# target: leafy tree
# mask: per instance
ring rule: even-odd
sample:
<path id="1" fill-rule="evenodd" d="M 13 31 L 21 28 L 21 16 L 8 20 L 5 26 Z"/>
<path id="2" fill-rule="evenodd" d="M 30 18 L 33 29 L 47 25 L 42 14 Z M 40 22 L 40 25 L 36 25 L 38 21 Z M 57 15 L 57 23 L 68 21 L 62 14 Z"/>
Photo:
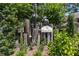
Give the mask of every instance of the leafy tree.
<path id="1" fill-rule="evenodd" d="M 45 9 L 44 16 L 45 14 L 48 18 L 51 24 L 52 22 L 54 25 L 58 25 L 62 22 L 61 21 L 65 20 L 64 19 L 65 8 L 64 4 L 45 4 Z"/>
<path id="2" fill-rule="evenodd" d="M 11 5 L 12 4 L 2 4 L 1 6 L 0 4 L 0 9 L 1 7 L 0 12 L 1 10 L 0 14 L 2 15 L 0 19 L 1 21 L 0 22 L 0 26 L 1 30 L 0 28 L 1 33 L 0 38 L 0 44 L 1 44 L 0 48 L 0 52 L 5 55 L 9 55 L 13 53 L 13 49 L 15 46 L 14 47 L 15 42 L 14 31 L 15 33 L 16 24 L 14 24 L 18 21 L 17 20 L 15 13 L 15 10 L 14 12 L 10 9 Z"/>
<path id="3" fill-rule="evenodd" d="M 31 4 L 0 4 L 0 53 L 4 55 L 11 55 L 13 52 L 14 47 L 15 49 L 15 43 L 16 39 L 15 41 L 16 36 L 15 38 L 15 32 L 18 27 L 19 27 L 19 30 L 22 25 L 24 17 L 25 18 L 30 18 L 31 12 L 32 12 L 31 8 Z"/>

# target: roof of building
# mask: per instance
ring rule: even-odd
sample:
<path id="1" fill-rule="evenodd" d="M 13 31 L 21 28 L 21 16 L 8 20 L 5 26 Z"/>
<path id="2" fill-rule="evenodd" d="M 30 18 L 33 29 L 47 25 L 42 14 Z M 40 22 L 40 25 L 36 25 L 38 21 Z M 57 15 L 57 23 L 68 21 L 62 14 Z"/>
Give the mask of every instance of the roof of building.
<path id="1" fill-rule="evenodd" d="M 48 26 L 44 26 L 41 28 L 41 32 L 52 32 L 52 27 L 51 27 L 47 25 Z"/>

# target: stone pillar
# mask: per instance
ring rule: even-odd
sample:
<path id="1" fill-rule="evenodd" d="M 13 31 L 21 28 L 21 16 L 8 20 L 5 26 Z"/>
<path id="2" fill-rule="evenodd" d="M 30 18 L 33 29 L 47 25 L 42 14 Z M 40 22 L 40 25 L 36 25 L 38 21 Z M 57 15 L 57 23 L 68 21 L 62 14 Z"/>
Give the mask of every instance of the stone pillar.
<path id="1" fill-rule="evenodd" d="M 30 32 L 29 28 L 30 30 L 30 21 L 27 19 L 25 19 L 24 26 L 24 33 L 25 33 L 29 34 Z"/>
<path id="2" fill-rule="evenodd" d="M 51 41 L 53 41 L 53 24 L 51 24 L 52 28 L 51 37 Z"/>
<path id="3" fill-rule="evenodd" d="M 38 49 L 40 45 L 40 33 L 38 33 L 37 45 Z"/>
<path id="4" fill-rule="evenodd" d="M 39 49 L 40 41 L 40 28 L 38 24 L 37 26 L 37 46 Z"/>
<path id="5" fill-rule="evenodd" d="M 20 50 L 22 50 L 24 42 L 22 32 L 20 34 Z"/>
<path id="6" fill-rule="evenodd" d="M 51 42 L 50 41 L 50 33 L 47 33 L 47 40 L 48 42 L 47 43 Z"/>
<path id="7" fill-rule="evenodd" d="M 44 36 L 43 38 L 45 41 L 46 44 L 46 38 L 47 40 L 46 35 L 44 32 L 43 35 Z"/>
<path id="8" fill-rule="evenodd" d="M 51 32 L 51 43 L 53 40 L 53 32 Z"/>
<path id="9" fill-rule="evenodd" d="M 37 24 L 35 29 L 34 27 L 33 34 L 33 43 L 36 44 L 36 40 L 38 39 L 38 32 L 39 28 Z"/>
<path id="10" fill-rule="evenodd" d="M 28 34 L 24 33 L 24 41 L 27 47 L 27 35 Z"/>
<path id="11" fill-rule="evenodd" d="M 24 24 L 24 40 L 26 41 L 26 45 L 27 43 L 30 44 L 31 44 L 30 41 L 31 41 L 29 36 L 31 35 L 30 24 L 30 23 L 29 19 L 25 19 Z"/>
<path id="12" fill-rule="evenodd" d="M 33 42 L 35 45 L 36 41 L 37 33 L 37 29 L 35 28 L 33 31 Z"/>

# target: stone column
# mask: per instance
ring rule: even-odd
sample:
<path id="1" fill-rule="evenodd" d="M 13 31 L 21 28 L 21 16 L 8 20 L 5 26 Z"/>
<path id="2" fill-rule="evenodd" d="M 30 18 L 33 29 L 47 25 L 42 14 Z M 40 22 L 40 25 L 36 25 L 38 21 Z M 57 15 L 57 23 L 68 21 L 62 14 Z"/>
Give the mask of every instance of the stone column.
<path id="1" fill-rule="evenodd" d="M 48 42 L 47 43 L 51 42 L 50 41 L 50 33 L 47 33 L 47 40 Z"/>
<path id="2" fill-rule="evenodd" d="M 22 32 L 20 34 L 20 49 L 21 51 L 23 47 L 22 47 L 24 42 Z"/>
<path id="3" fill-rule="evenodd" d="M 52 28 L 51 37 L 51 41 L 53 41 L 53 24 L 51 24 Z"/>
<path id="4" fill-rule="evenodd" d="M 27 47 L 27 35 L 28 34 L 24 33 L 24 41 Z"/>
<path id="5" fill-rule="evenodd" d="M 24 33 L 25 33 L 29 34 L 30 32 L 30 23 L 29 19 L 25 19 L 24 26 Z"/>
<path id="6" fill-rule="evenodd" d="M 53 40 L 53 32 L 51 32 L 51 43 Z"/>
<path id="7" fill-rule="evenodd" d="M 37 45 L 39 49 L 40 41 L 40 29 L 38 25 L 37 26 Z"/>
<path id="8" fill-rule="evenodd" d="M 30 44 L 30 40 L 29 36 L 31 35 L 30 24 L 30 23 L 29 19 L 25 19 L 24 24 L 24 40 L 26 41 L 26 45 L 27 43 Z"/>
<path id="9" fill-rule="evenodd" d="M 44 35 L 43 39 L 45 42 L 46 45 L 47 43 L 46 33 L 43 32 L 43 37 Z"/>
<path id="10" fill-rule="evenodd" d="M 35 32 L 37 32 L 36 27 L 33 31 L 33 41 L 34 45 L 36 42 L 37 33 Z"/>
<path id="11" fill-rule="evenodd" d="M 42 38 L 46 39 L 45 33 L 42 33 L 42 34 L 44 37 Z"/>
<path id="12" fill-rule="evenodd" d="M 37 44 L 36 41 L 38 38 L 38 32 L 39 28 L 37 24 L 35 29 L 34 27 L 33 38 L 33 43 L 36 44 Z"/>
<path id="13" fill-rule="evenodd" d="M 40 45 L 40 33 L 38 33 L 37 45 L 38 49 Z"/>

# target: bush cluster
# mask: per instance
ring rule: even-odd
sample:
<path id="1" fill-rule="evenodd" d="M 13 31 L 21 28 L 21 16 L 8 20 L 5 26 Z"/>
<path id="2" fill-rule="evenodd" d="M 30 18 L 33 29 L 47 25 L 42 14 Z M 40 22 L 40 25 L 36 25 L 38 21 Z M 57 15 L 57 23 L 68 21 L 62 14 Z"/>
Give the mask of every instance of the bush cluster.
<path id="1" fill-rule="evenodd" d="M 49 53 L 50 56 L 54 55 L 52 56 L 70 56 L 79 55 L 78 50 L 79 52 L 79 35 L 77 34 L 76 34 L 72 37 L 69 36 L 67 32 L 59 32 L 55 34 L 55 38 L 54 39 L 52 43 L 51 41 L 48 45 Z"/>

